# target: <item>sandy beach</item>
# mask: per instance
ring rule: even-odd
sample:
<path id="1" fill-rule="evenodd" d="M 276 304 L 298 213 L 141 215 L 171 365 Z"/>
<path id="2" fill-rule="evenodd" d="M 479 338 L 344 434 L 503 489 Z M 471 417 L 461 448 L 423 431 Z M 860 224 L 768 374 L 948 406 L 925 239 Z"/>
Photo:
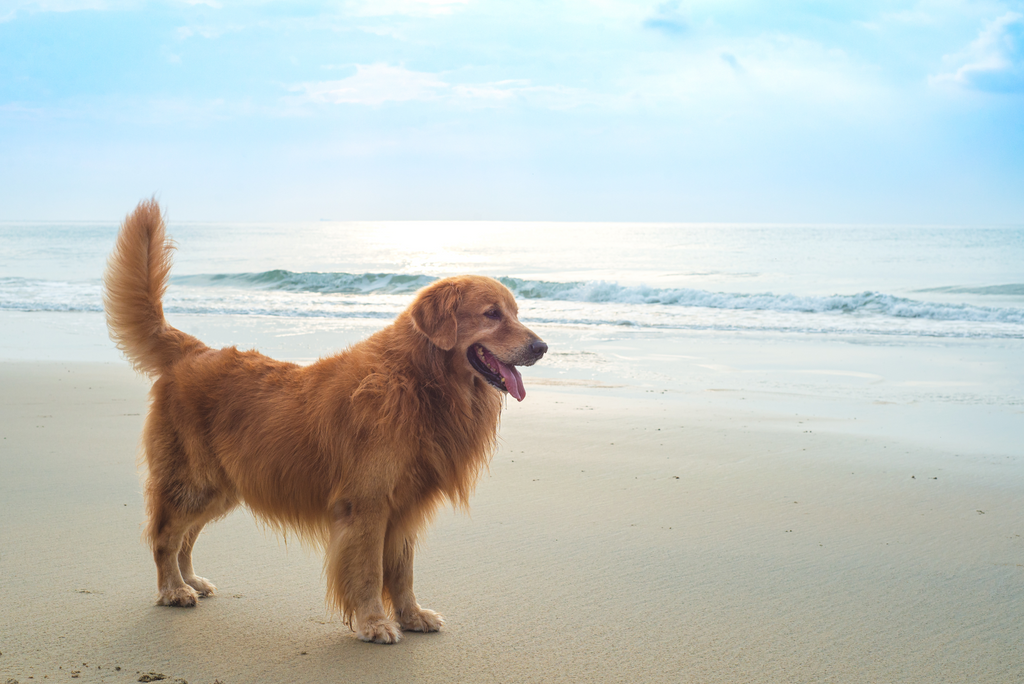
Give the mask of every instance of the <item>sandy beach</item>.
<path id="1" fill-rule="evenodd" d="M 417 590 L 421 603 L 447 616 L 441 634 L 409 634 L 396 646 L 365 645 L 325 609 L 320 557 L 263 530 L 243 511 L 208 527 L 196 548 L 197 570 L 218 584 L 218 593 L 193 609 L 156 607 L 153 562 L 140 537 L 143 511 L 136 452 L 148 384 L 121 363 L 6 362 L 0 370 L 0 681 L 135 682 L 148 672 L 196 683 L 347 681 L 500 682 L 1024 682 L 1024 653 L 1018 625 L 1024 610 L 1024 491 L 1017 456 L 994 449 L 969 452 L 857 428 L 857 423 L 780 410 L 765 400 L 722 404 L 713 392 L 674 393 L 540 379 L 529 385 L 529 397 L 504 413 L 501 445 L 477 490 L 470 515 L 443 510 L 417 555 Z"/>

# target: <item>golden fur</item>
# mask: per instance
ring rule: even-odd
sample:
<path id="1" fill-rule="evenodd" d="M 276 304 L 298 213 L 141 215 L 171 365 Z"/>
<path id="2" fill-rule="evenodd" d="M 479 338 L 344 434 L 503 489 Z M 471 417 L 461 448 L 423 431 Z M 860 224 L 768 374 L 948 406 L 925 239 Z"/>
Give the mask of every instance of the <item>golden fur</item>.
<path id="1" fill-rule="evenodd" d="M 443 622 L 440 614 L 419 607 L 412 590 L 413 558 L 417 536 L 444 499 L 463 507 L 494 447 L 503 394 L 468 360 L 480 344 L 505 366 L 533 364 L 548 347 L 517 320 L 517 304 L 508 289 L 490 278 L 465 276 L 440 280 L 423 289 L 394 323 L 345 351 L 303 367 L 232 347 L 216 350 L 165 322 L 161 301 L 168 282 L 172 251 L 156 201 L 143 201 L 123 223 L 104 276 L 104 301 L 111 336 L 137 369 L 155 378 L 143 438 L 143 457 L 146 467 L 147 535 L 156 561 L 160 605 L 192 606 L 215 587 L 192 570 L 192 548 L 203 526 L 242 503 L 272 527 L 291 530 L 324 550 L 329 602 L 364 641 L 398 642 L 401 630 L 436 631 Z"/>

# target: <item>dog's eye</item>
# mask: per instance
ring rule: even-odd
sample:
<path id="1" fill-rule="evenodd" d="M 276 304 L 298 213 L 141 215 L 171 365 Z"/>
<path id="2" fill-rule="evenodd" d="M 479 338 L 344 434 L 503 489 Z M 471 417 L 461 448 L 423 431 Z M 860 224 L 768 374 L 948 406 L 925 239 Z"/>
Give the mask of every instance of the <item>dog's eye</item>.
<path id="1" fill-rule="evenodd" d="M 501 320 L 501 312 L 496 309 L 490 309 L 483 314 L 490 319 L 497 320 Z"/>

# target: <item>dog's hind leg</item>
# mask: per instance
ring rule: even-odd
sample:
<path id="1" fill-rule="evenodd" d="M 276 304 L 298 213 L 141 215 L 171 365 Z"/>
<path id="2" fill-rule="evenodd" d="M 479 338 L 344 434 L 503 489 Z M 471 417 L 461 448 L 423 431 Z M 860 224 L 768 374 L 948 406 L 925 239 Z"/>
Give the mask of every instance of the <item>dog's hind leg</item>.
<path id="1" fill-rule="evenodd" d="M 177 559 L 180 572 L 185 583 L 195 589 L 200 598 L 212 595 L 215 591 L 216 587 L 208 580 L 195 574 L 192 561 L 192 553 L 195 542 L 205 524 L 196 522 L 186 533 Z"/>
<path id="2" fill-rule="evenodd" d="M 406 536 L 400 532 L 389 529 L 384 552 L 384 589 L 391 602 L 396 619 L 403 630 L 407 631 L 428 632 L 438 631 L 444 623 L 444 617 L 431 610 L 422 608 L 418 603 L 413 591 L 413 562 L 415 543 L 415 538 Z"/>
<path id="3" fill-rule="evenodd" d="M 198 599 L 198 593 L 194 588 L 185 583 L 179 568 L 179 555 L 185 538 L 194 522 L 163 502 L 158 502 L 153 508 L 150 521 L 150 539 L 157 571 L 157 579 L 159 595 L 158 605 L 190 607 L 195 606 Z"/>
<path id="4" fill-rule="evenodd" d="M 216 587 L 207 579 L 196 575 L 193 566 L 192 554 L 195 543 L 205 525 L 211 520 L 221 517 L 233 507 L 226 500 L 217 504 L 211 504 L 200 519 L 192 525 L 185 534 L 178 556 L 178 565 L 183 581 L 194 589 L 200 598 L 215 594 Z"/>
<path id="5" fill-rule="evenodd" d="M 193 580 L 197 579 L 191 566 L 191 553 L 195 540 L 205 523 L 217 516 L 212 507 L 209 493 L 180 482 L 168 483 L 166 487 L 160 489 L 160 483 L 151 482 L 147 488 L 148 505 L 150 516 L 148 534 L 153 551 L 156 566 L 159 596 L 158 605 L 190 607 L 196 605 L 201 591 L 212 590 L 214 586 L 203 580 L 206 586 L 196 587 L 185 581 L 185 576 Z M 186 561 L 185 567 L 180 567 L 183 557 Z"/>

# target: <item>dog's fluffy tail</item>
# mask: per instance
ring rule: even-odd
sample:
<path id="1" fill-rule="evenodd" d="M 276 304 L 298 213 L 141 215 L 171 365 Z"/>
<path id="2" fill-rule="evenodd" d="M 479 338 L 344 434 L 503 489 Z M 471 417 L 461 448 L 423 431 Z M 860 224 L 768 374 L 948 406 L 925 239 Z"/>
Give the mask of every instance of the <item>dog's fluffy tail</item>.
<path id="1" fill-rule="evenodd" d="M 168 284 L 174 246 L 165 234 L 165 227 L 157 200 L 142 200 L 121 226 L 114 249 L 109 258 L 104 276 L 104 305 L 110 336 L 138 371 L 153 376 L 159 375 L 183 357 L 207 348 L 201 341 L 169 325 L 164 318 L 162 300 Z"/>

